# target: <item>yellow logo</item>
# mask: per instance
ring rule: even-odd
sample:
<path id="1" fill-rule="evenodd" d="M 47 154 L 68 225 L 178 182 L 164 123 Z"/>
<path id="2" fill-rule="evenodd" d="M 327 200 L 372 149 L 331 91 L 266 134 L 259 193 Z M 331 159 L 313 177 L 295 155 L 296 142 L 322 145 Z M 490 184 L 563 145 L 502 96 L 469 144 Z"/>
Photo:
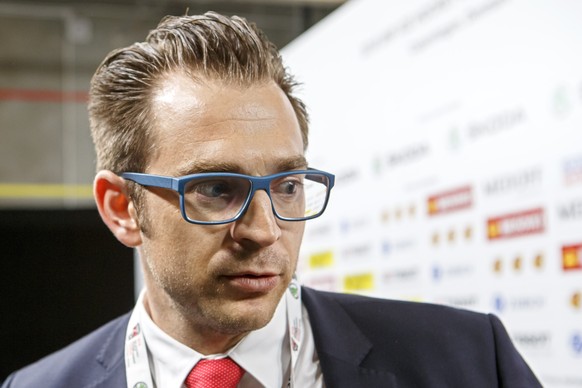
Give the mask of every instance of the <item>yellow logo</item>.
<path id="1" fill-rule="evenodd" d="M 574 308 L 578 308 L 578 309 L 582 307 L 582 300 L 581 302 L 582 296 L 580 292 L 575 292 L 571 297 L 571 301 L 570 299 L 571 304 Z"/>
<path id="2" fill-rule="evenodd" d="M 467 226 L 464 231 L 464 236 L 466 240 L 470 240 L 472 238 L 473 232 L 472 228 L 471 226 Z"/>
<path id="3" fill-rule="evenodd" d="M 488 224 L 488 237 L 489 239 L 493 239 L 499 236 L 499 227 L 497 222 L 491 222 L 491 220 Z"/>
<path id="4" fill-rule="evenodd" d="M 518 256 L 514 259 L 513 263 L 513 267 L 515 271 L 520 271 L 522 268 L 523 267 L 522 262 L 523 261 L 521 257 L 519 256 Z"/>
<path id="5" fill-rule="evenodd" d="M 439 238 L 440 240 L 439 234 L 438 232 L 434 232 L 431 240 L 433 245 L 438 245 L 439 243 Z"/>
<path id="6" fill-rule="evenodd" d="M 451 244 L 452 243 L 454 242 L 456 237 L 455 231 L 454 229 L 450 229 L 448 233 L 448 240 Z"/>
<path id="7" fill-rule="evenodd" d="M 334 262 L 333 255 L 332 251 L 319 252 L 321 253 L 312 254 L 309 259 L 310 268 L 314 269 L 317 268 L 325 268 L 333 266 Z"/>
<path id="8" fill-rule="evenodd" d="M 438 204 L 436 199 L 432 198 L 431 197 L 428 201 L 428 214 L 431 215 L 436 214 L 438 211 Z"/>
<path id="9" fill-rule="evenodd" d="M 536 255 L 534 259 L 534 266 L 539 269 L 543 268 L 544 264 L 544 257 L 543 253 L 540 253 Z"/>
<path id="10" fill-rule="evenodd" d="M 359 291 L 370 290 L 374 289 L 374 277 L 372 273 L 365 273 L 359 274 L 345 276 L 344 281 L 344 291 L 349 292 L 354 292 Z"/>
<path id="11" fill-rule="evenodd" d="M 565 246 L 562 249 L 563 270 L 582 269 L 582 264 L 580 256 L 580 252 L 582 251 L 582 244 L 579 245 Z"/>

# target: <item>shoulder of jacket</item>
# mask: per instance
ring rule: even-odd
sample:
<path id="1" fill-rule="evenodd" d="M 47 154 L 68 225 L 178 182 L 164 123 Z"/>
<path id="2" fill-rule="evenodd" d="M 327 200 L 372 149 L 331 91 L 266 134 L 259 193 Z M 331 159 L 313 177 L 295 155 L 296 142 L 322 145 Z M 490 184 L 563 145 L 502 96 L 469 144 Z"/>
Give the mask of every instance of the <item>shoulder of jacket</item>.
<path id="1" fill-rule="evenodd" d="M 85 377 L 93 374 L 105 376 L 118 367 L 120 363 L 123 366 L 123 339 L 125 335 L 129 314 L 125 314 L 109 322 L 92 332 L 63 348 L 11 374 L 3 384 L 1 388 L 12 388 L 39 386 L 45 387 L 86 386 L 81 384 Z M 95 381 L 95 375 L 91 378 Z"/>

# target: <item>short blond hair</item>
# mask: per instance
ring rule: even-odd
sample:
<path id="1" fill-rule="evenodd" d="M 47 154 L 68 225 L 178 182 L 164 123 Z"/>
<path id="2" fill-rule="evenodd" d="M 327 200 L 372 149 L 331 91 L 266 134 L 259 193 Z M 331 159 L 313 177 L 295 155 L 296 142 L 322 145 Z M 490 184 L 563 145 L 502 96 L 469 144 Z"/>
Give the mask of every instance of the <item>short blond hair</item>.
<path id="1" fill-rule="evenodd" d="M 158 26 L 148 34 L 145 42 L 135 43 L 128 47 L 115 50 L 108 54 L 95 73 L 91 82 L 89 102 L 89 113 L 91 132 L 97 154 L 97 170 L 105 169 L 118 173 L 130 171 L 135 172 L 144 172 L 147 162 L 148 150 L 152 141 L 151 98 L 157 84 L 165 74 L 175 71 L 185 71 L 196 76 L 243 86 L 272 81 L 280 87 L 290 101 L 298 120 L 305 149 L 308 142 L 308 116 L 303 102 L 293 95 L 297 83 L 283 65 L 281 57 L 275 45 L 253 24 L 240 17 L 227 17 L 211 12 L 202 15 L 190 16 L 168 16 L 162 19 Z"/>

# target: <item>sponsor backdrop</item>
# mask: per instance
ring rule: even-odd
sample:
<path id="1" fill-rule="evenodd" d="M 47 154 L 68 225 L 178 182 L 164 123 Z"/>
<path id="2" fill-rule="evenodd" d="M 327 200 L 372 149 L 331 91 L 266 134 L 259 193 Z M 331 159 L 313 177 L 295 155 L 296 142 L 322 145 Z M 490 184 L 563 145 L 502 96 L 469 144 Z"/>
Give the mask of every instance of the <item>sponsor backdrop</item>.
<path id="1" fill-rule="evenodd" d="M 335 173 L 338 179 L 326 215 L 308 224 L 299 266 L 302 283 L 321 289 L 367 294 L 380 297 L 435 302 L 500 315 L 517 346 L 547 387 L 582 387 L 582 2 L 567 0 L 415 0 L 411 1 L 352 0 L 283 50 L 285 59 L 303 84 L 302 94 L 312 113 L 311 142 L 308 154 L 312 166 Z"/>

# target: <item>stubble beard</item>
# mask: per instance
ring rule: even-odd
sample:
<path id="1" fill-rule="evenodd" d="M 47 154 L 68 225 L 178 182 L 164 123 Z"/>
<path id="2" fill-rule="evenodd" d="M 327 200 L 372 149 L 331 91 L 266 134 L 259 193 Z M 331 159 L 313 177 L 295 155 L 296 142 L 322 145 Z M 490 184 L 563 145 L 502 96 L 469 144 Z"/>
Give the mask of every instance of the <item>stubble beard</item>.
<path id="1" fill-rule="evenodd" d="M 205 289 L 203 284 L 197 290 L 192 284 L 192 279 L 189 275 L 189 271 L 182 268 L 178 269 L 170 264 L 180 262 L 181 252 L 163 252 L 164 257 L 162 261 L 156 260 L 155 255 L 151 255 L 147 243 L 142 245 L 144 270 L 149 278 L 149 282 L 163 293 L 162 297 L 168 305 L 165 311 L 181 322 L 180 326 L 189 328 L 193 331 L 200 329 L 209 333 L 223 334 L 232 336 L 260 329 L 270 322 L 281 299 L 287 288 L 287 284 L 256 300 L 259 310 L 253 309 L 253 313 L 249 313 L 248 305 L 245 306 L 244 300 L 238 301 L 230 299 L 224 285 L 218 282 L 213 290 Z M 257 258 L 251 258 L 255 252 L 240 251 L 232 252 L 234 261 L 256 260 L 259 267 L 276 257 L 276 253 L 267 250 L 259 254 Z M 152 224 L 144 205 L 139 213 L 142 233 L 149 240 L 157 238 L 156 228 L 151 228 Z M 237 311 L 225 311 L 226 305 L 232 305 Z M 285 258 L 279 258 L 282 263 L 280 267 L 284 268 L 291 263 L 284 263 Z M 296 268 L 287 268 L 293 274 Z M 289 282 L 290 278 L 283 281 Z"/>
<path id="2" fill-rule="evenodd" d="M 168 263 L 178 262 L 179 252 L 172 255 L 167 251 L 163 262 L 156 262 L 145 245 L 143 247 L 146 269 L 149 273 L 150 280 L 156 288 L 162 291 L 169 309 L 168 313 L 172 314 L 176 320 L 181 321 L 180 326 L 198 334 L 221 335 L 235 336 L 257 330 L 265 326 L 270 322 L 281 299 L 287 288 L 287 284 L 264 295 L 247 299 L 233 299 L 226 289 L 226 285 L 215 279 L 216 283 L 213 289 L 204 285 L 194 286 L 188 270 L 169 266 Z M 259 263 L 263 260 L 268 260 L 273 254 L 266 252 L 257 259 Z M 235 259 L 243 259 L 242 256 Z"/>

